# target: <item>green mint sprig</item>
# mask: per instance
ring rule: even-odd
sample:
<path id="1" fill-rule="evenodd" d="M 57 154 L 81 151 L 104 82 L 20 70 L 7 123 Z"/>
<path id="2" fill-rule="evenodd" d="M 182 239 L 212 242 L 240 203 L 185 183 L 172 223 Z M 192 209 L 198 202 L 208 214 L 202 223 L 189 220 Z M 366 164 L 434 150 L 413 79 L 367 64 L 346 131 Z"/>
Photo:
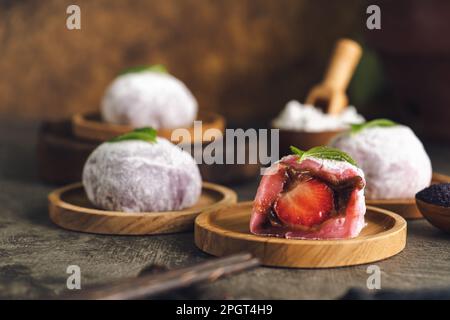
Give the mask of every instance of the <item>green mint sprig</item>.
<path id="1" fill-rule="evenodd" d="M 350 130 L 351 134 L 356 134 L 364 130 L 364 129 L 376 127 L 390 127 L 395 126 L 398 124 L 397 123 L 391 120 L 387 119 L 376 119 L 371 121 L 360 124 L 352 124 Z"/>
<path id="2" fill-rule="evenodd" d="M 119 73 L 122 75 L 130 73 L 150 72 L 161 73 L 166 73 L 167 75 L 168 71 L 167 69 L 164 65 L 160 64 L 159 64 L 154 65 L 138 66 L 128 68 Z"/>
<path id="3" fill-rule="evenodd" d="M 315 158 L 331 160 L 347 162 L 357 167 L 356 161 L 351 158 L 348 154 L 338 149 L 333 148 L 325 146 L 321 146 L 315 147 L 307 151 L 302 151 L 296 147 L 292 146 L 290 148 L 293 154 L 299 155 L 299 162 L 303 161 L 306 157 L 313 157 Z"/>
<path id="4" fill-rule="evenodd" d="M 146 127 L 144 128 L 139 128 L 132 131 L 116 137 L 108 141 L 108 142 L 112 143 L 131 140 L 139 140 L 153 143 L 156 142 L 157 132 L 158 131 L 150 127 Z"/>

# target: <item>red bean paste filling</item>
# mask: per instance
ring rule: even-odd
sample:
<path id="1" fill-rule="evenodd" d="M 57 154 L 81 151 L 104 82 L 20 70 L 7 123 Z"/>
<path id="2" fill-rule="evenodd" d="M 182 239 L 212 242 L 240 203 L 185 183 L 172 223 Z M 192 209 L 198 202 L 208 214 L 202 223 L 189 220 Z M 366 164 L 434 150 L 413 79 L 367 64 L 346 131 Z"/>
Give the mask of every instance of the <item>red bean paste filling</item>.
<path id="1" fill-rule="evenodd" d="M 311 179 L 313 178 L 327 185 L 333 192 L 334 203 L 333 210 L 330 214 L 329 219 L 345 213 L 352 191 L 356 188 L 361 189 L 365 186 L 361 177 L 357 176 L 341 181 L 337 184 L 334 184 L 319 177 L 308 171 L 299 171 L 290 167 L 285 174 L 286 176 L 282 192 L 279 196 L 280 198 L 283 193 L 289 192 L 294 187 L 296 182 L 300 180 Z M 284 227 L 283 222 L 278 217 L 273 207 L 277 200 L 272 205 L 269 212 L 269 223 L 275 227 Z"/>

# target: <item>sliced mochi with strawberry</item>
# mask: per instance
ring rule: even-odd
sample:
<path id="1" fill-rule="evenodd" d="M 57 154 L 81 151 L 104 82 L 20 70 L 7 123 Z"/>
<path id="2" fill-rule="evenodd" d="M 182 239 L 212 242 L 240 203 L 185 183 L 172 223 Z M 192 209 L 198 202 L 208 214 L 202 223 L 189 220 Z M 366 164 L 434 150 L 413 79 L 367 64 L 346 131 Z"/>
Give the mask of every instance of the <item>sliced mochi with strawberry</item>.
<path id="1" fill-rule="evenodd" d="M 250 231 L 257 235 L 302 239 L 339 239 L 352 238 L 358 236 L 364 226 L 365 203 L 364 194 L 365 181 L 363 172 L 348 155 L 339 150 L 326 147 L 317 147 L 305 152 L 292 146 L 293 154 L 283 158 L 268 169 L 262 179 L 255 198 L 250 224 Z"/>

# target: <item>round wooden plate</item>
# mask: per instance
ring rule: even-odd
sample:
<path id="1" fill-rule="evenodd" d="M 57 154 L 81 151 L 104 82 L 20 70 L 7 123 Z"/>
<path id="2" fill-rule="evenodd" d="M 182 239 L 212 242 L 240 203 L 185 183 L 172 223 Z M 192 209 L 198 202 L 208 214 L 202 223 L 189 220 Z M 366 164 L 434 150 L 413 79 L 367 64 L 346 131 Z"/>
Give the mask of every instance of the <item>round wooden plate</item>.
<path id="1" fill-rule="evenodd" d="M 417 206 L 414 198 L 409 199 L 388 199 L 372 200 L 366 199 L 366 205 L 374 206 L 395 212 L 400 215 L 406 219 L 419 219 L 424 218 Z M 437 173 L 433 173 L 432 180 L 432 184 L 441 183 L 450 183 L 450 177 L 442 174 Z"/>
<path id="2" fill-rule="evenodd" d="M 56 190 L 49 194 L 49 215 L 51 220 L 59 226 L 70 230 L 93 233 L 121 235 L 145 235 L 171 233 L 187 231 L 193 228 L 195 217 L 200 213 L 206 210 L 219 210 L 221 207 L 236 203 L 237 197 L 235 192 L 225 187 L 210 183 L 204 182 L 201 196 L 197 204 L 192 207 L 178 211 L 134 213 L 107 211 L 95 208 L 88 199 L 81 183 L 72 184 Z"/>
<path id="3" fill-rule="evenodd" d="M 372 207 L 367 207 L 366 218 L 366 226 L 357 238 L 344 240 L 300 240 L 257 236 L 250 233 L 249 224 L 252 206 L 252 202 L 244 202 L 202 213 L 195 219 L 195 243 L 201 250 L 216 256 L 224 256 L 239 252 L 249 252 L 260 259 L 263 265 L 274 266 L 304 268 L 318 268 L 348 266 L 369 263 L 390 257 L 402 251 L 406 244 L 406 221 L 398 215 L 389 211 Z"/>
<path id="4" fill-rule="evenodd" d="M 80 113 L 73 115 L 72 120 L 73 132 L 77 137 L 93 141 L 102 142 L 106 141 L 123 134 L 132 131 L 133 127 L 127 125 L 111 124 L 103 122 L 99 113 Z M 225 126 L 225 120 L 221 115 L 211 112 L 206 112 L 204 111 L 199 113 L 197 121 L 202 121 L 202 132 L 195 134 L 194 126 L 186 128 L 193 140 L 192 143 L 205 142 L 202 136 L 204 131 L 211 129 L 216 129 L 223 133 Z M 158 129 L 158 136 L 171 140 L 173 129 Z"/>

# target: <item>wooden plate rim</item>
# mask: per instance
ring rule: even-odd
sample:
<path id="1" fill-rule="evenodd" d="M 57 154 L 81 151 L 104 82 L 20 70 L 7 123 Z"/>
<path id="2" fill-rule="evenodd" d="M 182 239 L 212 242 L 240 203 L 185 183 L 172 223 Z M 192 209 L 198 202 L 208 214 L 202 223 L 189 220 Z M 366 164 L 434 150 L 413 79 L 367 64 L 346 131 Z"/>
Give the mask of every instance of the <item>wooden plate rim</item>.
<path id="1" fill-rule="evenodd" d="M 329 245 L 354 244 L 369 241 L 375 241 L 403 231 L 406 227 L 407 223 L 405 219 L 399 215 L 391 211 L 371 206 L 367 206 L 367 209 L 376 212 L 387 215 L 394 220 L 394 225 L 389 229 L 374 235 L 365 236 L 360 238 L 347 239 L 325 240 L 290 239 L 271 237 L 259 236 L 248 233 L 240 233 L 226 230 L 216 226 L 212 223 L 209 223 L 212 214 L 216 214 L 221 211 L 230 209 L 230 207 L 239 206 L 250 206 L 254 203 L 251 200 L 246 202 L 241 202 L 220 208 L 219 210 L 210 210 L 202 213 L 195 219 L 195 225 L 209 232 L 221 233 L 232 239 L 243 240 L 250 242 L 269 242 L 277 244 L 304 245 Z"/>
<path id="2" fill-rule="evenodd" d="M 199 211 L 209 210 L 213 206 L 221 206 L 231 202 L 237 202 L 237 194 L 232 190 L 226 187 L 208 182 L 202 182 L 202 190 L 205 189 L 214 191 L 220 193 L 224 197 L 220 200 L 203 208 L 198 208 L 195 210 L 188 208 L 178 211 L 145 212 L 129 212 L 111 211 L 92 208 L 87 208 L 75 205 L 62 200 L 61 196 L 66 192 L 81 188 L 83 188 L 82 182 L 77 182 L 55 190 L 48 195 L 49 202 L 54 206 L 74 212 L 94 215 L 116 217 L 149 217 L 150 215 L 155 216 L 163 214 L 165 216 L 175 215 L 177 216 L 190 215 Z"/>

